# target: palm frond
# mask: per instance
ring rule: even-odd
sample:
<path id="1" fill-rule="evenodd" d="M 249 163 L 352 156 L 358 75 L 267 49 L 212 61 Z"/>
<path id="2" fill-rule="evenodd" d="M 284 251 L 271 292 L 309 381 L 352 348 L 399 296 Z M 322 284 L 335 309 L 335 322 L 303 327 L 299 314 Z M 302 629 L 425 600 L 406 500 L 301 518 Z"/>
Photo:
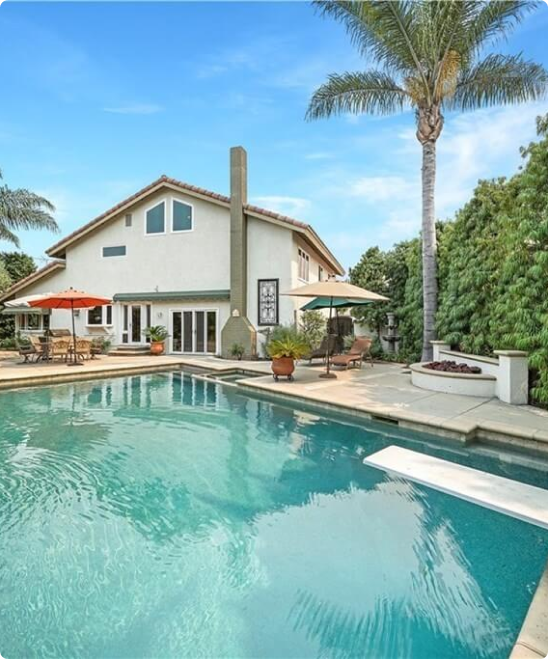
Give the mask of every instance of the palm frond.
<path id="1" fill-rule="evenodd" d="M 545 96 L 548 84 L 548 74 L 543 66 L 530 61 L 523 60 L 521 55 L 511 56 L 491 54 L 462 74 L 453 97 L 446 100 L 446 106 L 450 109 L 468 110 L 500 104 L 516 103 L 540 99 Z"/>
<path id="2" fill-rule="evenodd" d="M 416 51 L 415 36 L 415 28 L 417 24 L 413 16 L 415 4 L 409 0 L 394 0 L 390 2 L 374 0 L 316 0 L 313 3 L 322 15 L 328 15 L 344 25 L 354 46 L 356 46 L 362 55 L 373 57 L 381 67 L 388 71 L 413 71 L 420 65 L 420 54 Z"/>
<path id="3" fill-rule="evenodd" d="M 476 2 L 477 12 L 468 22 L 466 34 L 469 49 L 476 51 L 488 42 L 493 42 L 505 38 L 524 18 L 530 12 L 540 4 L 535 0 L 481 0 Z"/>
<path id="4" fill-rule="evenodd" d="M 0 187 L 0 226 L 9 233 L 13 230 L 45 229 L 50 231 L 57 232 L 59 228 L 51 213 L 55 211 L 53 204 L 43 197 L 24 189 L 11 189 L 4 185 Z"/>
<path id="5" fill-rule="evenodd" d="M 368 71 L 339 74 L 332 74 L 328 77 L 328 81 L 316 90 L 310 102 L 306 116 L 308 120 L 326 117 L 342 113 L 388 115 L 404 109 L 410 102 L 409 94 L 396 83 L 394 79 L 384 72 L 376 71 Z"/>
<path id="6" fill-rule="evenodd" d="M 3 225 L 0 218 L 0 241 L 5 241 L 11 243 L 19 248 L 20 244 L 18 237 L 12 232 Z"/>

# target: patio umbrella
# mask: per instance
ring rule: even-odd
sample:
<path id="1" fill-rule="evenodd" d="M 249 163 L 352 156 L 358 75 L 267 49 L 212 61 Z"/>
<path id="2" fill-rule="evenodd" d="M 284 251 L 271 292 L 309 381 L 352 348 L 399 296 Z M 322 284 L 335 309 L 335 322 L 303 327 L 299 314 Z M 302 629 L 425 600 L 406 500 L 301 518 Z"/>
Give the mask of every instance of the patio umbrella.
<path id="1" fill-rule="evenodd" d="M 54 294 L 48 294 L 35 300 L 30 300 L 28 303 L 30 307 L 35 307 L 51 309 L 71 309 L 73 344 L 73 358 L 72 362 L 68 362 L 68 366 L 77 366 L 83 364 L 77 360 L 76 347 L 76 337 L 74 315 L 74 309 L 88 308 L 110 304 L 111 300 L 105 297 L 90 294 L 70 288 L 71 289 Z"/>
<path id="2" fill-rule="evenodd" d="M 312 310 L 327 309 L 331 306 L 335 309 L 337 309 L 367 305 L 371 304 L 374 301 L 368 300 L 360 300 L 353 298 L 348 298 L 334 299 L 331 303 L 331 298 L 327 297 L 318 297 L 301 306 L 301 310 L 306 311 Z"/>
<path id="3" fill-rule="evenodd" d="M 388 301 L 389 298 L 356 286 L 349 283 L 333 279 L 302 286 L 285 293 L 284 295 L 327 299 L 328 303 L 325 308 L 329 307 L 329 326 L 331 325 L 332 311 L 338 306 L 355 306 L 366 303 Z M 327 364 L 325 373 L 319 375 L 323 378 L 337 378 L 336 374 L 330 372 L 329 352 L 329 340 L 327 344 L 326 362 Z M 344 301 L 346 304 L 337 305 L 335 301 Z M 347 304 L 349 300 L 355 301 L 351 305 Z"/>

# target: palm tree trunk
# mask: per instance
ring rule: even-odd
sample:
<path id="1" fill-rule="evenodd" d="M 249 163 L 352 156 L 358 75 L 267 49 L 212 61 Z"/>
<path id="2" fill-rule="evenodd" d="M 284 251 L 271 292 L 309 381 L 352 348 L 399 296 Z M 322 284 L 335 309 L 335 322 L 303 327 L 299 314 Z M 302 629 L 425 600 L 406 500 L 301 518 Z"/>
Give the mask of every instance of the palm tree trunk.
<path id="1" fill-rule="evenodd" d="M 432 348 L 431 341 L 436 338 L 435 323 L 437 308 L 438 287 L 437 278 L 437 249 L 434 192 L 435 188 L 436 164 L 436 143 L 433 139 L 422 143 L 423 150 L 422 175 L 422 255 L 423 277 L 423 319 L 424 323 L 423 338 L 422 361 L 432 360 Z"/>

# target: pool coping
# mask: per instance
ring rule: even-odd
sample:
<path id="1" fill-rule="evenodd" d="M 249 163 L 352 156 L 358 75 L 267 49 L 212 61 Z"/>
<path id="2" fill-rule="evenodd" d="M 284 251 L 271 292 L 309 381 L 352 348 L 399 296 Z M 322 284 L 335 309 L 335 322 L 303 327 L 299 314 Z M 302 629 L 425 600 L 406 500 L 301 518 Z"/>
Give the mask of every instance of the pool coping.
<path id="1" fill-rule="evenodd" d="M 483 442 L 502 448 L 511 446 L 548 456 L 548 433 L 496 423 L 451 419 L 444 421 L 426 419 L 412 411 L 394 410 L 386 410 L 381 413 L 373 407 L 362 404 L 359 409 L 343 402 L 328 402 L 315 398 L 313 394 L 299 393 L 275 392 L 269 384 L 259 383 L 252 379 L 244 379 L 238 382 L 238 386 L 249 391 L 258 391 L 266 395 L 284 401 L 299 401 L 320 409 L 332 410 L 363 419 L 392 423 L 411 430 L 428 432 L 437 436 L 467 444 L 474 442 Z"/>
<path id="2" fill-rule="evenodd" d="M 522 659 L 539 660 L 548 657 L 548 563 L 547 563 L 536 590 L 528 610 L 521 629 L 510 656 L 511 659 Z"/>

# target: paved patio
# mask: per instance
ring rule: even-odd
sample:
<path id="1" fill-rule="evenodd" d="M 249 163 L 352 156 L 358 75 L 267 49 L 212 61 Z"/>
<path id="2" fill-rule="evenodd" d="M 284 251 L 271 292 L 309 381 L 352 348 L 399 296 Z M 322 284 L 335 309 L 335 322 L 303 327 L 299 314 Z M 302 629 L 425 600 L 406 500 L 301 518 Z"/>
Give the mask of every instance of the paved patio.
<path id="1" fill-rule="evenodd" d="M 409 373 L 402 365 L 385 363 L 364 366 L 360 369 L 337 370 L 337 380 L 318 379 L 323 367 L 297 366 L 294 382 L 282 381 L 276 382 L 271 378 L 269 362 L 223 360 L 212 357 L 180 356 L 136 356 L 126 357 L 102 356 L 98 359 L 88 361 L 81 367 L 67 367 L 65 363 L 23 364 L 15 358 L 0 360 L 0 388 L 7 388 L 104 377 L 126 373 L 139 373 L 183 367 L 212 371 L 243 369 L 265 374 L 261 377 L 243 378 L 239 383 L 248 388 L 278 397 L 296 397 L 309 403 L 333 406 L 361 416 L 398 422 L 403 426 L 423 429 L 428 427 L 437 433 L 464 440 L 472 440 L 478 437 L 493 441 L 503 441 L 548 453 L 548 411 L 530 406 L 512 406 L 496 400 L 431 392 L 412 386 Z"/>

